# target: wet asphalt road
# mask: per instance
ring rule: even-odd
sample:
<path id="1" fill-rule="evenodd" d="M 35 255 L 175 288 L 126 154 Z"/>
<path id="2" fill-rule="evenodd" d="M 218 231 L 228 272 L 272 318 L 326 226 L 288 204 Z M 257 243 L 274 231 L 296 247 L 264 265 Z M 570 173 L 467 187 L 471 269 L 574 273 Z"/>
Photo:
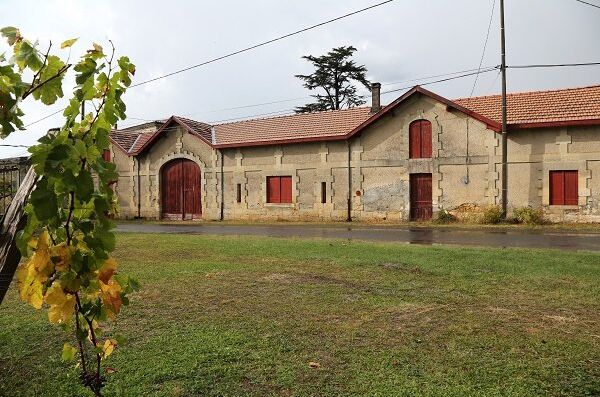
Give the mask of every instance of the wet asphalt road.
<path id="1" fill-rule="evenodd" d="M 116 231 L 146 233 L 225 235 L 244 235 L 278 237 L 323 238 L 391 242 L 428 245 L 439 244 L 470 246 L 529 248 L 547 248 L 567 250 L 583 250 L 600 251 L 600 233 L 547 230 L 466 229 L 462 228 L 430 228 L 424 227 L 348 225 L 267 224 L 247 225 L 223 224 L 214 223 L 206 224 L 191 223 L 183 224 L 134 223 L 119 223 Z"/>

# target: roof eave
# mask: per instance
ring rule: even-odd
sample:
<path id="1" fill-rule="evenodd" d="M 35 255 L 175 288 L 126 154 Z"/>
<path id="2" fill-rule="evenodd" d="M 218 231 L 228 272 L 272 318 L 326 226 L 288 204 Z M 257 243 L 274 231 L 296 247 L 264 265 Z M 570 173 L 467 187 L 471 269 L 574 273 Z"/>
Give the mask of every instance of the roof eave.
<path id="1" fill-rule="evenodd" d="M 580 120 L 575 120 L 553 121 L 541 122 L 519 123 L 512 123 L 508 125 L 509 132 L 510 131 L 525 129 L 547 128 L 551 128 L 573 126 L 596 126 L 600 125 L 600 119 L 582 119 Z"/>

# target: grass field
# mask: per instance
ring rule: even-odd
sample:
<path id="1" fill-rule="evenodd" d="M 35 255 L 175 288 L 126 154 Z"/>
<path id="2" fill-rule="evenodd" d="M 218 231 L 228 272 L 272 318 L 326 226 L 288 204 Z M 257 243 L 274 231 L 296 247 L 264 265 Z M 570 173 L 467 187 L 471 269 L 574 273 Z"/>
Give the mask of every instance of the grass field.
<path id="1" fill-rule="evenodd" d="M 113 329 L 129 338 L 129 342 L 106 361 L 116 372 L 109 375 L 105 396 L 488 396 L 587 396 L 600 395 L 600 254 L 551 251 L 449 248 L 335 241 L 264 238 L 119 234 L 116 255 L 123 271 L 136 276 L 143 285 Z M 19 302 L 14 287 L 0 309 L 0 396 L 87 396 L 77 383 L 78 372 L 59 360 L 65 333 L 49 324 L 44 314 Z M 309 366 L 309 361 L 321 364 L 316 368 Z"/>

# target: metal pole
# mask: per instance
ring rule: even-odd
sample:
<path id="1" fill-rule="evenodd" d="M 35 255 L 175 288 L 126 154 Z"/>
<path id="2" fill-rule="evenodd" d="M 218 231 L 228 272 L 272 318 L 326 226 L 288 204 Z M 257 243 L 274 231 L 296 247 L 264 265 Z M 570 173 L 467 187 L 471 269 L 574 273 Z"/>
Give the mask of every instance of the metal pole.
<path id="1" fill-rule="evenodd" d="M 223 150 L 220 150 L 220 189 L 221 193 L 220 208 L 220 221 L 224 221 L 224 157 Z"/>
<path id="2" fill-rule="evenodd" d="M 348 187 L 347 210 L 347 222 L 352 222 L 352 170 L 351 163 L 352 159 L 351 154 L 351 144 L 350 140 L 347 141 L 348 151 L 348 170 L 347 168 L 348 174 Z"/>
<path id="3" fill-rule="evenodd" d="M 501 200 L 502 210 L 505 218 L 507 216 L 508 190 L 508 174 L 507 151 L 507 95 L 506 72 L 506 54 L 505 31 L 504 4 L 504 0 L 500 0 L 501 48 L 501 63 L 502 85 L 502 147 L 502 191 Z"/>

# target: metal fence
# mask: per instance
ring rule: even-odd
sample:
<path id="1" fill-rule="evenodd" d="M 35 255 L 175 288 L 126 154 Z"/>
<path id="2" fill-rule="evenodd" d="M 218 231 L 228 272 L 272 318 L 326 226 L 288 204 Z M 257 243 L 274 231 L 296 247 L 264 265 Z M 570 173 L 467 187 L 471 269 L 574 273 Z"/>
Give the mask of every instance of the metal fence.
<path id="1" fill-rule="evenodd" d="M 0 159 L 0 217 L 3 217 L 21 183 L 27 172 L 29 165 L 29 159 L 26 157 L 17 157 L 19 158 Z"/>

